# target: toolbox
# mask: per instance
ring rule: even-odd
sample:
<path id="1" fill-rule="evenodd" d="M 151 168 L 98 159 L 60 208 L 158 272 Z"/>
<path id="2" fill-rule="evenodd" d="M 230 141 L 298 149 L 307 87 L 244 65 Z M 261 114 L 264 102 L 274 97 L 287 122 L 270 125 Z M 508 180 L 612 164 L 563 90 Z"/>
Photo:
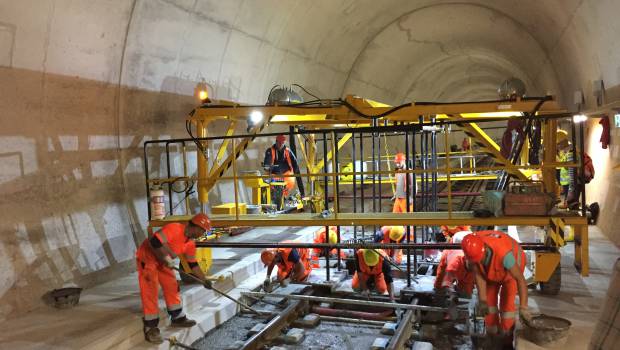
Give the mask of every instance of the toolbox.
<path id="1" fill-rule="evenodd" d="M 551 208 L 552 202 L 552 198 L 544 192 L 542 182 L 534 182 L 516 181 L 510 183 L 507 193 L 504 196 L 504 215 L 509 216 L 545 216 Z"/>

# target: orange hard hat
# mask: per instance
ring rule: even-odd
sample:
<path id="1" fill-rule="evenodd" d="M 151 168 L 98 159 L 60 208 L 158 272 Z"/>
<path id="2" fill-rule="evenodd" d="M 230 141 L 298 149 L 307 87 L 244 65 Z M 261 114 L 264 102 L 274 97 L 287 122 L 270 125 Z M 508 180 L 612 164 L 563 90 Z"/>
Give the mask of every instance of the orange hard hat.
<path id="1" fill-rule="evenodd" d="M 191 222 L 192 223 L 197 226 L 201 227 L 203 230 L 208 231 L 211 229 L 211 225 L 209 217 L 205 214 L 203 213 L 199 213 L 192 217 Z"/>
<path id="2" fill-rule="evenodd" d="M 273 262 L 275 258 L 276 253 L 275 250 L 271 249 L 266 249 L 261 252 L 261 260 L 265 266 L 271 265 Z"/>
<path id="3" fill-rule="evenodd" d="M 398 153 L 395 155 L 394 162 L 397 163 L 404 162 L 406 159 L 405 155 L 402 153 Z"/>
<path id="4" fill-rule="evenodd" d="M 281 134 L 276 136 L 276 142 L 285 142 L 286 140 L 286 136 Z"/>
<path id="5" fill-rule="evenodd" d="M 464 237 L 461 243 L 462 249 L 466 258 L 476 263 L 481 261 L 484 256 L 485 252 L 485 246 L 483 240 L 478 235 L 474 234 L 469 234 Z"/>

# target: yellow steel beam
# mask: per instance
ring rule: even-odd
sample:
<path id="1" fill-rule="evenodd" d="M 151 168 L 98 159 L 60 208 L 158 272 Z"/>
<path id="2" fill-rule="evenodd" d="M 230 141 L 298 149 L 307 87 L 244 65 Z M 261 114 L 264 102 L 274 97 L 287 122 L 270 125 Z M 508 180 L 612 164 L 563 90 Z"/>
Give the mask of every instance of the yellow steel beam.
<path id="1" fill-rule="evenodd" d="M 210 120 L 226 118 L 246 120 L 253 111 L 259 111 L 268 116 L 278 116 L 272 123 L 295 124 L 354 124 L 358 123 L 367 124 L 369 120 L 354 112 L 346 106 L 306 106 L 302 108 L 293 106 L 247 106 L 236 104 L 229 107 L 210 107 L 206 105 L 195 109 L 189 119 L 194 120 Z M 526 101 L 438 104 L 413 104 L 401 108 L 380 119 L 381 121 L 418 123 L 419 115 L 439 115 L 439 119 L 449 118 L 454 119 L 467 119 L 472 120 L 488 118 L 493 116 L 500 117 L 517 114 L 521 112 L 531 112 L 539 101 Z M 370 116 L 377 116 L 390 111 L 393 107 L 373 101 L 348 95 L 345 100 L 360 113 Z M 544 101 L 540 108 L 540 114 L 563 112 L 554 100 Z M 466 113 L 488 113 L 485 115 L 470 115 Z M 458 114 L 463 114 L 466 116 L 456 118 L 452 116 Z"/>
<path id="2" fill-rule="evenodd" d="M 325 163 L 329 162 L 332 158 L 334 153 L 331 149 L 327 154 L 325 160 L 319 161 L 317 163 L 313 169 L 312 173 L 317 173 L 321 171 L 323 168 Z M 338 142 L 337 147 L 339 151 L 351 138 L 353 133 L 347 133 L 343 135 L 343 136 Z M 337 172 L 337 169 L 331 169 L 335 172 Z"/>
<path id="3" fill-rule="evenodd" d="M 215 158 L 213 162 L 212 170 L 210 174 L 210 176 L 214 176 L 214 171 L 220 160 L 223 156 L 229 143 L 230 143 L 230 139 L 227 138 L 223 140 L 223 141 L 219 148 Z M 231 136 L 234 134 L 235 128 L 237 122 L 235 120 L 231 120 L 225 136 Z"/>
<path id="4" fill-rule="evenodd" d="M 465 181 L 488 180 L 493 180 L 497 179 L 497 175 L 494 174 L 490 175 L 485 174 L 477 175 L 469 175 L 461 176 L 457 174 L 450 176 L 450 181 Z M 384 179 L 380 181 L 377 178 L 376 183 L 381 184 L 392 184 L 396 183 L 395 179 L 390 179 L 386 180 Z M 347 181 L 339 181 L 339 185 L 352 185 L 354 181 L 345 180 Z M 448 181 L 447 176 L 438 176 L 436 181 L 443 182 Z M 327 183 L 331 185 L 331 180 Z M 360 181 L 355 182 L 359 185 Z M 317 181 L 322 182 L 322 180 L 320 179 Z"/>
<path id="5" fill-rule="evenodd" d="M 297 226 L 301 227 L 314 226 L 341 226 L 366 225 L 370 226 L 397 225 L 408 225 L 429 226 L 452 225 L 493 226 L 513 225 L 520 226 L 543 226 L 548 225 L 552 217 L 544 216 L 510 216 L 482 218 L 473 217 L 472 212 L 463 212 L 453 211 L 450 219 L 447 212 L 393 213 L 386 212 L 378 213 L 339 213 L 338 218 L 333 215 L 327 218 L 322 218 L 316 214 L 308 213 L 299 213 L 283 214 L 271 217 L 266 215 L 254 214 L 240 215 L 238 221 L 234 215 L 222 214 L 211 214 L 210 217 L 213 227 L 245 226 L 267 227 L 274 226 Z M 159 220 L 151 220 L 150 224 L 154 227 L 162 226 L 167 223 L 188 221 L 192 216 L 174 216 Z M 562 217 L 566 224 L 573 226 L 587 226 L 587 219 L 580 216 Z M 579 248 L 582 255 L 587 253 L 587 247 Z M 579 233 L 584 238 L 583 233 L 576 232 L 576 240 Z M 581 260 L 582 266 L 587 263 Z M 587 241 L 587 229 L 585 236 Z"/>
<path id="6" fill-rule="evenodd" d="M 507 165 L 512 163 L 501 154 L 499 145 L 483 130 L 475 123 L 463 123 L 458 125 L 468 136 L 472 137 L 474 142 L 479 146 L 485 150 L 499 163 Z M 516 176 L 521 180 L 527 180 L 527 177 L 521 169 L 514 170 L 509 168 L 508 172 Z"/>

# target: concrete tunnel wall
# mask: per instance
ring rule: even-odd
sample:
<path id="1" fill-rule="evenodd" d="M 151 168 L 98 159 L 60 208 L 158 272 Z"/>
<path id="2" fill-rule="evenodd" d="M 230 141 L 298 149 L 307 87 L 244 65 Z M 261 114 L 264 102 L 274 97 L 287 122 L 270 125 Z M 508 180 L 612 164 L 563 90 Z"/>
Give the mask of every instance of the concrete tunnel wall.
<path id="1" fill-rule="evenodd" d="M 525 81 L 531 94 L 554 93 L 571 111 L 574 90 L 583 90 L 587 107 L 593 107 L 592 81 L 602 79 L 609 90 L 620 84 L 620 46 L 616 41 L 620 28 L 616 17 L 620 4 L 612 0 L 524 1 L 304 1 L 110 0 L 88 1 L 52 0 L 0 0 L 0 195 L 0 261 L 0 319 L 38 307 L 42 293 L 72 282 L 86 287 L 132 271 L 135 247 L 145 238 L 146 206 L 141 147 L 145 140 L 185 137 L 184 117 L 194 107 L 193 88 L 202 78 L 209 84 L 212 97 L 263 104 L 272 85 L 298 83 L 322 97 L 340 97 L 350 93 L 395 104 L 413 100 L 471 100 L 495 98 L 497 85 L 512 74 Z M 614 203 L 605 206 L 601 225 L 611 221 L 619 210 Z M 255 167 L 258 159 L 251 154 L 240 161 L 240 166 Z M 213 190 L 215 199 L 228 191 L 230 183 Z M 161 162 L 155 159 L 153 175 L 161 172 Z M 215 125 L 212 134 L 222 133 L 224 125 Z M 268 141 L 254 150 L 259 155 Z M 606 162 L 606 172 L 613 164 Z"/>

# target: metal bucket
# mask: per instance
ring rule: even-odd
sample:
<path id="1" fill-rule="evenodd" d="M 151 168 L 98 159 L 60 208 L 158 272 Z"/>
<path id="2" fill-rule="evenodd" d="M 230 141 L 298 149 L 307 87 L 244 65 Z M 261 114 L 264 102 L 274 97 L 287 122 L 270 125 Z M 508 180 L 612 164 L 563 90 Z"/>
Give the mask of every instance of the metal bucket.
<path id="1" fill-rule="evenodd" d="M 569 320 L 562 318 L 542 314 L 533 317 L 532 321 L 524 324 L 524 337 L 527 339 L 540 346 L 556 345 L 557 346 L 563 345 L 566 339 L 569 329 L 572 324 Z"/>

